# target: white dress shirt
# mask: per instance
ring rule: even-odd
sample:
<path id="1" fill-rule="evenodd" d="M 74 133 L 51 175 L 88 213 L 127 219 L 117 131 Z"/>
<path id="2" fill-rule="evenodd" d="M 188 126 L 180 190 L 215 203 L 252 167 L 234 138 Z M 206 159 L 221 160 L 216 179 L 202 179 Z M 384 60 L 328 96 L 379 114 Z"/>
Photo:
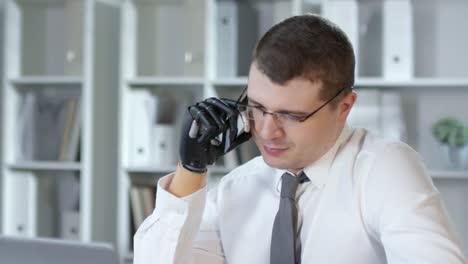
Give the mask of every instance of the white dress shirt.
<path id="1" fill-rule="evenodd" d="M 354 129 L 346 126 L 335 144 L 323 157 L 303 170 L 311 181 L 299 185 L 297 192 L 298 224 L 302 263 L 327 264 L 357 263 L 361 264 L 400 263 L 422 263 L 453 264 L 466 263 L 462 248 L 449 220 L 439 193 L 434 186 L 418 154 L 408 146 L 400 142 L 390 141 L 377 138 L 362 129 Z M 242 264 L 249 263 L 270 264 L 270 247 L 273 223 L 279 204 L 281 184 L 281 175 L 286 171 L 268 167 L 260 156 L 235 169 L 221 179 L 217 187 L 208 192 L 206 187 L 186 197 L 178 198 L 166 191 L 173 174 L 159 179 L 155 210 L 141 225 L 134 237 L 134 264 L 198 263 L 209 264 L 219 263 Z"/>

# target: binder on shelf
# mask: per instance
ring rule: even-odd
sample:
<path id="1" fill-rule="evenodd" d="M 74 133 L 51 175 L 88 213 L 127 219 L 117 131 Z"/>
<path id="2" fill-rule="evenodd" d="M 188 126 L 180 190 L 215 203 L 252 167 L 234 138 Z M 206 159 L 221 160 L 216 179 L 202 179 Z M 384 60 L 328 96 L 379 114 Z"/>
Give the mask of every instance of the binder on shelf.
<path id="1" fill-rule="evenodd" d="M 368 90 L 360 90 L 358 93 L 358 100 L 351 111 L 348 117 L 348 123 L 353 126 L 365 128 L 373 133 L 386 138 L 398 140 L 405 140 L 405 124 L 402 110 L 401 94 L 397 91 L 380 91 L 376 89 L 372 90 Z"/>
<path id="2" fill-rule="evenodd" d="M 358 76 L 358 72 L 359 66 L 358 62 L 359 40 L 359 10 L 357 0 L 332 0 L 327 2 L 325 12 L 325 16 L 330 20 L 337 25 L 344 31 L 351 43 L 353 47 L 355 52 L 356 64 L 356 71 L 355 75 Z"/>
<path id="3" fill-rule="evenodd" d="M 71 210 L 70 211 L 66 211 L 62 213 L 62 217 L 63 221 L 62 220 L 61 230 L 60 234 L 61 238 L 68 240 L 80 240 L 80 215 L 79 211 L 75 211 Z"/>
<path id="4" fill-rule="evenodd" d="M 185 1 L 184 6 L 184 29 L 185 31 L 183 35 L 184 51 L 184 63 L 183 74 L 186 76 L 199 76 L 203 75 L 204 69 L 204 34 L 200 34 L 200 32 L 204 27 L 204 20 L 199 18 L 204 16 L 204 5 L 197 1 Z"/>
<path id="5" fill-rule="evenodd" d="M 64 69 L 65 75 L 74 75 L 79 76 L 82 72 L 82 53 L 83 20 L 83 1 L 66 0 L 64 8 L 65 18 L 65 48 Z"/>
<path id="6" fill-rule="evenodd" d="M 413 48 L 414 42 L 413 38 L 414 34 L 413 17 L 411 1 L 407 0 L 383 0 L 383 77 L 386 79 L 395 79 L 404 80 L 411 79 L 414 75 L 414 53 Z"/>
<path id="7" fill-rule="evenodd" d="M 65 156 L 68 151 L 69 143 L 70 139 L 71 129 L 73 123 L 73 119 L 76 111 L 76 100 L 72 99 L 71 99 L 67 102 L 66 107 L 66 115 L 64 123 L 63 131 L 62 136 L 62 142 L 60 147 L 59 160 L 63 161 L 67 159 L 67 157 Z"/>
<path id="8" fill-rule="evenodd" d="M 158 8 L 154 9 L 156 22 L 151 26 L 156 34 L 154 36 L 157 40 L 154 42 L 155 46 L 146 47 L 152 51 L 155 50 L 154 56 L 152 59 L 156 68 L 156 74 L 162 76 L 175 76 L 182 75 L 185 70 L 185 41 L 183 41 L 184 30 L 187 26 L 183 24 L 184 22 L 183 13 L 183 9 L 177 5 L 167 4 L 158 4 Z M 149 56 L 146 53 L 141 56 Z"/>
<path id="9" fill-rule="evenodd" d="M 60 150 L 58 160 L 63 161 L 78 161 L 78 149 L 81 127 L 81 102 L 79 98 L 73 97 L 67 100 L 66 107 L 66 113 L 65 118 L 62 129 L 63 133 L 62 133 Z"/>
<path id="10" fill-rule="evenodd" d="M 130 199 L 132 216 L 135 230 L 140 226 L 144 219 L 144 210 L 141 197 L 140 195 L 139 188 L 136 186 L 131 186 L 130 191 Z"/>
<path id="11" fill-rule="evenodd" d="M 217 63 L 218 61 L 217 74 L 220 77 L 233 77 L 237 76 L 238 60 L 237 62 L 238 54 L 238 49 L 237 45 L 238 41 L 238 7 L 236 1 L 220 1 L 218 4 L 217 20 L 216 24 L 217 32 Z"/>
<path id="12" fill-rule="evenodd" d="M 55 91 L 45 91 L 35 92 L 27 91 L 21 98 L 20 106 L 18 117 L 19 123 L 18 127 L 19 131 L 17 139 L 20 150 L 17 156 L 17 160 L 35 160 L 76 161 L 78 157 L 79 140 L 81 127 L 81 103 L 78 96 L 72 95 L 61 94 Z"/>
<path id="13" fill-rule="evenodd" d="M 155 118 L 155 113 L 157 105 L 157 98 L 155 98 L 151 92 L 146 89 L 140 89 L 136 90 L 133 90 L 129 97 L 130 102 L 129 103 L 130 139 L 130 157 L 129 161 L 132 166 L 140 166 L 149 165 L 152 160 L 150 148 L 151 144 L 151 131 Z"/>
<path id="14" fill-rule="evenodd" d="M 76 105 L 75 112 L 75 113 L 73 117 L 73 122 L 70 133 L 69 144 L 68 150 L 65 154 L 66 160 L 71 161 L 78 161 L 80 160 L 79 153 L 81 141 L 82 116 L 82 102 L 78 97 Z"/>
<path id="15" fill-rule="evenodd" d="M 236 1 L 238 4 L 236 29 L 237 33 L 236 53 L 237 57 L 236 63 L 237 67 L 236 72 L 236 76 L 247 76 L 250 68 L 252 53 L 261 34 L 265 33 L 267 29 L 271 26 L 271 20 L 272 13 L 265 13 L 263 7 L 257 8 L 250 4 L 242 3 L 242 1 Z M 266 4 L 271 6 L 273 3 L 266 3 L 269 1 L 259 1 L 259 5 Z M 276 0 L 271 2 L 277 2 Z"/>
<path id="16" fill-rule="evenodd" d="M 166 93 L 157 94 L 157 100 L 158 102 L 154 110 L 151 125 L 151 146 L 152 165 L 160 167 L 175 166 L 178 160 L 178 150 L 176 146 L 176 140 L 178 140 L 178 134 L 175 128 L 175 124 L 177 115 L 177 101 L 173 94 Z"/>
<path id="17" fill-rule="evenodd" d="M 352 126 L 365 128 L 371 132 L 380 136 L 381 132 L 380 120 L 381 112 L 380 106 L 379 91 L 376 89 L 370 89 L 366 90 L 358 90 L 358 97 L 356 102 L 348 116 L 347 122 Z"/>
<path id="18" fill-rule="evenodd" d="M 34 118 L 31 126 L 33 130 L 32 148 L 34 148 L 33 160 L 51 160 L 55 161 L 59 160 L 60 154 L 61 142 L 66 124 L 68 110 L 67 106 L 71 95 L 63 93 L 55 89 L 51 90 L 46 90 L 32 93 L 36 97 L 36 101 L 34 111 Z M 70 110 L 71 114 L 74 110 Z"/>
<path id="19" fill-rule="evenodd" d="M 139 189 L 141 197 L 143 212 L 145 218 L 149 216 L 153 211 L 155 207 L 155 201 L 156 195 L 155 197 L 156 191 L 156 187 L 152 186 L 140 186 Z"/>
<path id="20" fill-rule="evenodd" d="M 175 130 L 175 126 L 172 124 L 154 124 L 152 128 L 151 140 L 152 144 L 151 145 L 152 165 L 159 167 L 175 166 L 177 162 L 177 155 L 178 151 L 176 145 L 177 134 Z"/>
<path id="21" fill-rule="evenodd" d="M 381 104 L 381 135 L 386 138 L 405 141 L 406 137 L 406 131 L 402 107 L 401 94 L 397 91 L 383 91 L 380 98 Z"/>
<path id="22" fill-rule="evenodd" d="M 21 99 L 21 100 L 18 118 L 19 122 L 19 126 L 18 127 L 20 136 L 16 138 L 17 144 L 15 145 L 20 146 L 20 150 L 16 158 L 18 160 L 33 160 L 35 151 L 34 137 L 35 130 L 34 123 L 36 104 L 36 96 L 32 93 L 26 93 Z"/>
<path id="23" fill-rule="evenodd" d="M 69 239 L 79 239 L 79 221 L 80 199 L 80 175 L 76 172 L 58 172 L 60 177 L 56 177 L 55 196 L 56 206 L 57 204 L 58 220 L 59 230 L 61 230 L 61 237 Z"/>
<path id="24" fill-rule="evenodd" d="M 155 207 L 156 187 L 152 186 L 148 186 L 132 185 L 130 188 L 130 200 L 132 216 L 133 221 L 135 230 L 141 225 L 145 218 L 151 214 Z"/>

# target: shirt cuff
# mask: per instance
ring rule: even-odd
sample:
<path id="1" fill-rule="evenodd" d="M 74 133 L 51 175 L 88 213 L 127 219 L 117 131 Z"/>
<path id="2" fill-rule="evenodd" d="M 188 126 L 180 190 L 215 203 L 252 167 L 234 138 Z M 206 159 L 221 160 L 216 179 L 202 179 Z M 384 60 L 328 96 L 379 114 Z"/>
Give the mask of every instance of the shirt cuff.
<path id="1" fill-rule="evenodd" d="M 170 214 L 185 215 L 190 214 L 190 218 L 197 219 L 202 217 L 205 204 L 206 197 L 207 191 L 207 187 L 205 186 L 199 190 L 189 195 L 182 197 L 178 197 L 169 192 L 168 188 L 174 176 L 174 172 L 159 179 L 157 186 L 156 199 L 156 205 L 155 212 L 157 212 L 161 215 Z"/>

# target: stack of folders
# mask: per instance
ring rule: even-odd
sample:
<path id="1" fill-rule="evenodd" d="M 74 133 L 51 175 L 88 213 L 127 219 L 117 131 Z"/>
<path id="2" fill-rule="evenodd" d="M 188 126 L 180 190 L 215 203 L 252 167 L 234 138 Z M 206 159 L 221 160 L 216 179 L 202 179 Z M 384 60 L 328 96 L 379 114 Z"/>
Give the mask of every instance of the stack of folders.
<path id="1" fill-rule="evenodd" d="M 145 166 L 162 167 L 167 168 L 175 165 L 177 161 L 176 137 L 177 133 L 176 128 L 176 117 L 178 116 L 180 103 L 178 103 L 174 96 L 169 93 L 153 94 L 150 90 L 144 89 L 132 91 L 130 98 L 129 118 L 131 119 L 130 134 L 130 155 L 129 159 L 131 166 Z"/>
<path id="2" fill-rule="evenodd" d="M 155 207 L 155 198 L 156 188 L 155 186 L 137 185 L 132 185 L 130 189 L 130 200 L 132 217 L 133 225 L 134 230 L 137 230 L 144 220 L 147 217 L 151 214 Z"/>
<path id="3" fill-rule="evenodd" d="M 375 134 L 386 138 L 400 140 L 405 140 L 406 136 L 405 122 L 403 112 L 401 97 L 398 91 L 382 91 L 378 89 L 357 90 L 357 100 L 348 117 L 348 123 L 354 127 L 361 127 L 366 129 Z"/>

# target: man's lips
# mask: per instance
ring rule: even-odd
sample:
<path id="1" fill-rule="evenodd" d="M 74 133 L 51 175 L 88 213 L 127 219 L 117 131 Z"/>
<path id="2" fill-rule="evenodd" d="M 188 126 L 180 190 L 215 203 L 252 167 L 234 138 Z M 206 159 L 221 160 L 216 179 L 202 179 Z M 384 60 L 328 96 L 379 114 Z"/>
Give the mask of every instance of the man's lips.
<path id="1" fill-rule="evenodd" d="M 278 156 L 280 155 L 288 149 L 287 147 L 276 147 L 263 145 L 264 149 L 267 154 L 273 156 Z"/>

